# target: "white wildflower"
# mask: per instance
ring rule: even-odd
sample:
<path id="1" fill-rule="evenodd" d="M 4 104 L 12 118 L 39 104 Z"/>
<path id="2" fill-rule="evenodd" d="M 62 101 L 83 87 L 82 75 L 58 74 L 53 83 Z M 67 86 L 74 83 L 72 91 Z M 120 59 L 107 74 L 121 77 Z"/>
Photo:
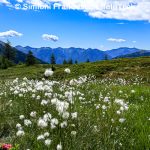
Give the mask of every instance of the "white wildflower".
<path id="1" fill-rule="evenodd" d="M 29 126 L 33 123 L 29 120 L 27 119 L 26 119 L 24 121 L 24 125 Z"/>
<path id="2" fill-rule="evenodd" d="M 131 93 L 135 93 L 135 90 L 131 90 Z"/>
<path id="3" fill-rule="evenodd" d="M 62 150 L 62 146 L 61 143 L 57 145 L 57 150 Z"/>
<path id="4" fill-rule="evenodd" d="M 122 113 L 118 110 L 116 113 L 119 115 Z"/>
<path id="5" fill-rule="evenodd" d="M 46 139 L 45 141 L 45 145 L 48 146 L 51 144 L 51 140 L 50 139 Z"/>
<path id="6" fill-rule="evenodd" d="M 30 116 L 34 118 L 35 118 L 37 113 L 34 111 L 30 113 Z"/>
<path id="7" fill-rule="evenodd" d="M 48 124 L 45 120 L 40 118 L 38 121 L 38 126 L 42 128 L 44 128 L 48 126 Z"/>
<path id="8" fill-rule="evenodd" d="M 45 132 L 44 135 L 44 137 L 49 137 L 50 133 L 49 135 L 49 132 Z"/>
<path id="9" fill-rule="evenodd" d="M 21 124 L 17 123 L 19 124 L 16 124 L 16 128 L 20 129 L 22 127 Z"/>
<path id="10" fill-rule="evenodd" d="M 46 100 L 42 100 L 41 105 L 44 106 L 48 104 L 48 101 Z"/>
<path id="11" fill-rule="evenodd" d="M 24 136 L 25 132 L 24 134 L 24 131 L 20 130 L 18 131 L 17 131 L 16 135 L 19 137 Z"/>
<path id="12" fill-rule="evenodd" d="M 20 120 L 22 120 L 26 117 L 23 115 L 21 115 L 19 116 Z"/>
<path id="13" fill-rule="evenodd" d="M 51 118 L 51 123 L 55 125 L 58 125 L 58 119 L 54 118 L 52 120 Z"/>
<path id="14" fill-rule="evenodd" d="M 126 119 L 122 118 L 120 118 L 119 121 L 121 123 L 125 122 Z"/>
<path id="15" fill-rule="evenodd" d="M 52 104 L 55 105 L 57 104 L 58 99 L 57 98 L 53 98 L 51 101 Z"/>
<path id="16" fill-rule="evenodd" d="M 44 74 L 46 78 L 47 77 L 52 76 L 54 72 L 53 73 L 52 69 L 46 69 Z"/>
<path id="17" fill-rule="evenodd" d="M 67 121 L 65 121 L 60 124 L 61 128 L 63 128 L 67 127 Z"/>
<path id="18" fill-rule="evenodd" d="M 72 119 L 76 119 L 78 115 L 77 112 L 73 112 L 75 113 L 71 113 Z"/>
<path id="19" fill-rule="evenodd" d="M 71 131 L 71 135 L 75 136 L 77 133 L 76 131 Z"/>
<path id="20" fill-rule="evenodd" d="M 67 67 L 64 71 L 69 74 L 71 73 L 71 70 L 68 68 Z"/>
<path id="21" fill-rule="evenodd" d="M 63 120 L 64 119 L 68 119 L 69 117 L 69 112 L 64 112 L 62 115 Z"/>
<path id="22" fill-rule="evenodd" d="M 104 104 L 102 107 L 103 110 L 106 110 L 107 108 Z"/>
<path id="23" fill-rule="evenodd" d="M 44 140 L 45 139 L 44 135 L 39 135 L 37 138 L 37 140 Z"/>

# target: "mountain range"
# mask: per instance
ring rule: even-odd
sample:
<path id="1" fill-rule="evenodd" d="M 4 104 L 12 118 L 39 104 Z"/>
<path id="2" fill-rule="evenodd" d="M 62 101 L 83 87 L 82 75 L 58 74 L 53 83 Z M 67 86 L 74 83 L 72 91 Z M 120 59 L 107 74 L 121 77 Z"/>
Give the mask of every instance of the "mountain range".
<path id="1" fill-rule="evenodd" d="M 33 52 L 34 56 L 48 63 L 50 63 L 50 58 L 52 54 L 54 54 L 56 61 L 57 64 L 62 64 L 64 60 L 68 60 L 71 59 L 74 61 L 72 62 L 78 61 L 79 63 L 84 62 L 86 62 L 88 59 L 91 63 L 92 62 L 108 59 L 113 59 L 119 57 L 123 57 L 127 55 L 135 53 L 139 53 L 139 56 L 136 57 L 140 57 L 140 52 L 144 50 L 142 50 L 135 48 L 121 47 L 123 48 L 114 49 L 106 51 L 102 51 L 98 49 L 88 49 L 69 47 L 71 48 L 60 48 L 62 47 L 54 48 L 47 47 L 35 48 L 27 46 L 25 47 L 20 46 L 16 46 L 16 50 L 17 49 L 22 52 L 27 54 L 29 51 L 29 50 Z M 146 52 L 150 52 L 150 51 L 144 51 Z"/>
<path id="2" fill-rule="evenodd" d="M 135 48 L 122 47 L 120 48 L 104 51 L 97 49 L 87 49 L 71 47 L 69 48 L 63 48 L 59 47 L 57 48 L 43 47 L 39 48 L 35 48 L 28 46 L 24 47 L 19 45 L 19 46 L 14 47 L 15 50 L 17 55 L 17 62 L 21 61 L 24 62 L 26 57 L 26 54 L 30 51 L 32 51 L 33 55 L 42 63 L 50 63 L 50 58 L 52 54 L 54 54 L 56 61 L 57 64 L 62 64 L 65 59 L 67 61 L 71 59 L 74 61 L 72 62 L 78 61 L 79 63 L 84 62 L 85 62 L 88 60 L 91 62 L 93 62 L 108 59 L 124 58 L 130 57 L 128 58 L 135 57 L 146 56 L 150 56 L 150 51 L 148 50 L 143 50 Z M 5 43 L 1 41 L 0 42 L 0 55 L 1 53 Z"/>

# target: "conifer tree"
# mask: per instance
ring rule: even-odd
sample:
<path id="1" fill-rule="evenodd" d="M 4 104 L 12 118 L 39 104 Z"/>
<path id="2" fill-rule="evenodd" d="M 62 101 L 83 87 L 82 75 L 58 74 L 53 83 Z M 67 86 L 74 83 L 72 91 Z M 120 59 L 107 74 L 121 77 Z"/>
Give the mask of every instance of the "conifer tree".
<path id="1" fill-rule="evenodd" d="M 56 62 L 54 54 L 52 53 L 50 60 L 51 65 L 52 64 L 56 64 Z"/>
<path id="2" fill-rule="evenodd" d="M 5 46 L 3 54 L 4 58 L 10 61 L 15 62 L 15 55 L 16 57 L 15 51 L 11 46 L 11 44 L 8 40 L 6 44 L 5 42 Z"/>
<path id="3" fill-rule="evenodd" d="M 64 58 L 63 64 L 67 64 L 67 62 Z"/>
<path id="4" fill-rule="evenodd" d="M 90 61 L 88 58 L 86 62 L 89 63 Z"/>
<path id="5" fill-rule="evenodd" d="M 68 64 L 73 64 L 73 60 L 71 59 L 69 59 Z"/>
<path id="6" fill-rule="evenodd" d="M 29 66 L 36 64 L 36 60 L 35 57 L 34 57 L 32 52 L 30 51 L 29 51 L 26 58 L 26 65 Z"/>

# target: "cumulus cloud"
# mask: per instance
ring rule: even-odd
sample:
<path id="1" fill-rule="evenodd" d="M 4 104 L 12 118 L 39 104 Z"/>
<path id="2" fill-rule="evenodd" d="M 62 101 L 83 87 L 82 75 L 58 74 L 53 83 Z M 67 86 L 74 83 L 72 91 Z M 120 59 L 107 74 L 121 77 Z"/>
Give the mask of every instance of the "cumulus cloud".
<path id="1" fill-rule="evenodd" d="M 11 30 L 4 32 L 0 32 L 0 37 L 3 38 L 15 37 L 19 37 L 23 35 L 23 34 L 13 30 Z"/>
<path id="2" fill-rule="evenodd" d="M 96 18 L 105 18 L 123 20 L 145 20 L 150 21 L 150 1 L 148 0 L 121 0 L 123 1 L 117 0 L 23 0 L 22 2 L 24 3 L 31 4 L 36 6 L 45 7 L 51 6 L 51 4 L 56 3 L 61 5 L 63 9 L 69 10 L 67 9 L 76 10 L 82 11 L 86 13 L 90 16 Z M 7 1 L 5 0 L 0 0 L 1 1 Z M 17 0 L 20 1 L 21 3 L 21 0 Z"/>
<path id="3" fill-rule="evenodd" d="M 0 0 L 0 3 L 4 4 L 8 5 L 6 4 L 11 4 L 6 0 Z"/>
<path id="4" fill-rule="evenodd" d="M 54 41 L 55 42 L 59 40 L 59 38 L 55 35 L 43 34 L 42 36 L 43 40 Z"/>
<path id="5" fill-rule="evenodd" d="M 112 42 L 116 42 L 120 43 L 123 42 L 127 42 L 125 41 L 127 40 L 123 39 L 118 38 L 120 39 L 114 38 L 108 38 L 107 40 Z"/>

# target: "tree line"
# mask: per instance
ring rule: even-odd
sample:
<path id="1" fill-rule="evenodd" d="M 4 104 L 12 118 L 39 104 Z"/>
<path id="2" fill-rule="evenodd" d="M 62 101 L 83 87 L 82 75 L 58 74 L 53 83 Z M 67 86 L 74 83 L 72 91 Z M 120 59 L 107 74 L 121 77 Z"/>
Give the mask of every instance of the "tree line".
<path id="1" fill-rule="evenodd" d="M 6 44 L 5 42 L 4 48 L 2 48 L 2 52 L 0 53 L 2 53 L 0 57 L 0 68 L 3 69 L 7 69 L 7 68 L 15 65 L 18 64 L 17 61 L 18 61 L 16 57 L 16 49 L 12 47 L 10 42 L 8 40 Z M 30 50 L 26 56 L 25 62 L 24 63 L 28 66 L 33 65 L 38 63 L 37 59 L 34 57 L 32 52 Z M 24 62 L 19 62 L 19 63 L 23 63 Z"/>

